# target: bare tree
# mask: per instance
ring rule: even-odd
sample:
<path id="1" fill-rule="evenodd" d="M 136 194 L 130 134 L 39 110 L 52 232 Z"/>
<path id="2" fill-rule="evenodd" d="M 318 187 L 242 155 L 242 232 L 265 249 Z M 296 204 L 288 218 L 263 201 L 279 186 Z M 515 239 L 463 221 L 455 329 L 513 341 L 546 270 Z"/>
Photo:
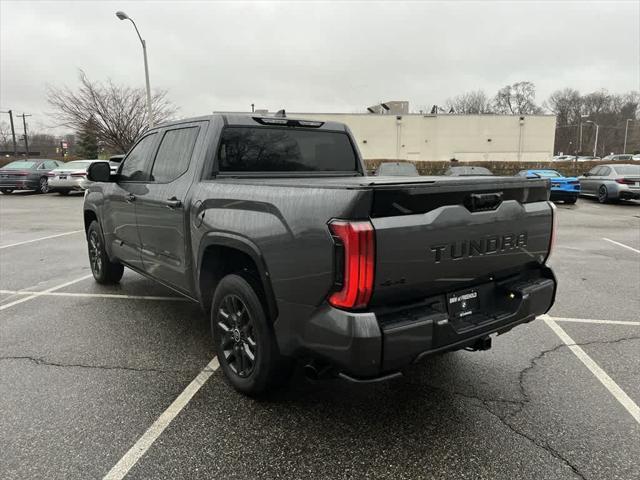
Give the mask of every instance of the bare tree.
<path id="1" fill-rule="evenodd" d="M 504 114 L 534 114 L 541 113 L 542 109 L 535 104 L 535 85 L 530 82 L 517 82 L 512 85 L 508 85 L 499 90 L 494 98 L 493 105 L 495 113 Z"/>
<path id="2" fill-rule="evenodd" d="M 66 87 L 59 88 L 48 86 L 47 101 L 55 110 L 54 115 L 60 120 L 62 125 L 80 132 L 91 118 L 95 121 L 98 140 L 109 150 L 116 152 L 126 152 L 148 125 L 145 91 L 139 88 L 117 85 L 110 80 L 105 83 L 90 81 L 81 69 L 79 73 L 80 86 L 76 91 Z M 152 96 L 152 108 L 155 121 L 161 123 L 170 119 L 178 110 L 167 100 L 167 91 L 155 91 Z"/>
<path id="3" fill-rule="evenodd" d="M 449 111 L 453 110 L 453 113 L 460 114 L 476 114 L 491 113 L 491 102 L 483 90 L 477 90 L 464 93 L 448 99 L 446 102 L 446 106 Z"/>

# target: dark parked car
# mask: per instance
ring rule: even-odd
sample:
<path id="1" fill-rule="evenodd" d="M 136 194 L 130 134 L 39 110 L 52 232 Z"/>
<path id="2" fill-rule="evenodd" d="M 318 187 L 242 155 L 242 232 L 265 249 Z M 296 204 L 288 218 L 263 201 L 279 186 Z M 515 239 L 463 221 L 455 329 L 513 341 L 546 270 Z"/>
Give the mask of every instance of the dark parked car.
<path id="1" fill-rule="evenodd" d="M 448 168 L 443 175 L 450 176 L 493 176 L 493 173 L 485 167 L 471 166 L 456 166 Z"/>
<path id="2" fill-rule="evenodd" d="M 419 172 L 414 164 L 409 162 L 382 162 L 378 167 L 375 173 L 376 176 L 419 176 Z"/>
<path id="3" fill-rule="evenodd" d="M 125 265 L 199 302 L 209 314 L 217 357 L 227 379 L 237 390 L 256 395 L 286 379 L 294 359 L 302 360 L 311 375 L 329 374 L 356 381 L 376 381 L 399 375 L 402 368 L 428 355 L 456 349 L 485 350 L 491 347 L 491 334 L 505 332 L 546 312 L 555 301 L 556 281 L 547 264 L 555 233 L 553 204 L 548 201 L 548 180 L 517 177 L 367 177 L 354 140 L 345 124 L 285 118 L 218 114 L 157 126 L 144 133 L 124 159 L 117 176 L 103 162 L 89 166 L 89 186 L 83 204 L 91 270 L 98 283 L 118 282 Z"/>
<path id="4" fill-rule="evenodd" d="M 63 164 L 63 162 L 49 159 L 30 159 L 13 161 L 0 169 L 0 191 L 5 194 L 9 194 L 16 190 L 34 190 L 40 193 L 46 193 L 49 191 L 48 178 L 48 173 L 52 170 Z"/>
<path id="5" fill-rule="evenodd" d="M 600 165 L 595 167 L 591 170 L 578 178 L 581 188 L 580 194 L 597 198 L 600 203 L 606 203 L 610 201 L 623 200 L 636 200 L 640 199 L 640 165 L 628 164 L 612 164 L 608 165 Z"/>

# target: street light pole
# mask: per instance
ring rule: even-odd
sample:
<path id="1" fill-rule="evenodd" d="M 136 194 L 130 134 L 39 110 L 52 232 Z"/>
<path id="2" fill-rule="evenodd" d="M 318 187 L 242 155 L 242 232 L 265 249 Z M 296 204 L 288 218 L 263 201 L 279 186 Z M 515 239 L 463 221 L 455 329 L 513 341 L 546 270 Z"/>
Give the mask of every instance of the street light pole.
<path id="1" fill-rule="evenodd" d="M 595 122 L 591 120 L 588 120 L 584 123 L 589 123 L 594 125 L 596 127 L 596 131 L 595 138 L 593 156 L 596 157 L 597 155 L 597 145 L 598 141 L 599 125 L 595 123 Z"/>
<path id="2" fill-rule="evenodd" d="M 628 131 L 629 122 L 633 121 L 633 119 L 628 119 L 626 120 L 625 133 L 624 143 L 623 152 L 621 153 L 626 154 L 627 141 Z"/>
<path id="3" fill-rule="evenodd" d="M 121 11 L 117 11 L 116 16 L 121 20 L 129 20 L 133 25 L 137 34 L 142 45 L 143 52 L 145 73 L 146 87 L 146 97 L 148 120 L 149 126 L 151 129 L 154 125 L 154 122 L 152 110 L 150 85 L 148 63 L 146 45 L 146 41 L 142 38 L 135 22 L 125 13 Z"/>

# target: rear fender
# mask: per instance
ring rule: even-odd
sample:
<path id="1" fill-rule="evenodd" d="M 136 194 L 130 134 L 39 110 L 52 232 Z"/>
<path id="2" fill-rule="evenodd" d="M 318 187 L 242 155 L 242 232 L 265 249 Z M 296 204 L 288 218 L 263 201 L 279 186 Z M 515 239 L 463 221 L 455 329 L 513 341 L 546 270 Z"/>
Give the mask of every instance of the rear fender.
<path id="1" fill-rule="evenodd" d="M 277 318 L 278 311 L 268 269 L 262 253 L 256 245 L 247 238 L 229 233 L 223 232 L 212 232 L 204 236 L 201 241 L 198 250 L 197 265 L 195 283 L 197 296 L 202 302 L 203 294 L 200 290 L 200 282 L 201 272 L 205 251 L 212 246 L 217 246 L 231 248 L 239 251 L 251 258 L 257 269 L 260 281 L 264 291 L 266 304 L 270 318 L 274 320 Z M 209 307 L 203 304 L 204 309 Z"/>

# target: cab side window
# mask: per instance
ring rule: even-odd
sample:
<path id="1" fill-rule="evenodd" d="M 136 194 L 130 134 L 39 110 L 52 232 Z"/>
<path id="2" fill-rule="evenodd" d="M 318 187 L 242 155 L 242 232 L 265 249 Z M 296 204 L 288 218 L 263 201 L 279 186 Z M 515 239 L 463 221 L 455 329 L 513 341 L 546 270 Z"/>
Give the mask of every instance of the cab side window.
<path id="1" fill-rule="evenodd" d="M 147 160 L 155 143 L 156 133 L 153 133 L 142 138 L 129 153 L 123 161 L 119 177 L 119 181 L 145 181 L 149 179 L 149 174 L 147 166 Z"/>
<path id="2" fill-rule="evenodd" d="M 185 173 L 189 166 L 192 154 L 199 131 L 199 126 L 168 130 L 163 137 L 157 152 L 151 173 L 151 181 L 162 183 L 166 183 L 171 182 Z"/>

